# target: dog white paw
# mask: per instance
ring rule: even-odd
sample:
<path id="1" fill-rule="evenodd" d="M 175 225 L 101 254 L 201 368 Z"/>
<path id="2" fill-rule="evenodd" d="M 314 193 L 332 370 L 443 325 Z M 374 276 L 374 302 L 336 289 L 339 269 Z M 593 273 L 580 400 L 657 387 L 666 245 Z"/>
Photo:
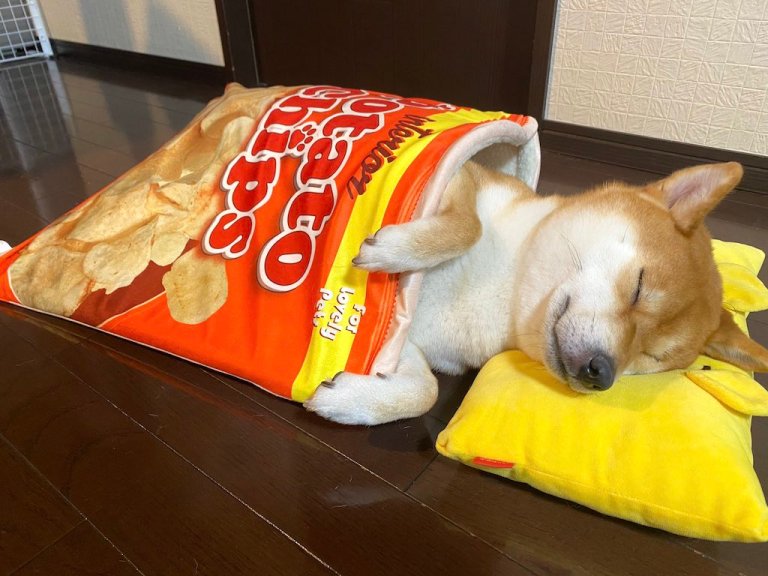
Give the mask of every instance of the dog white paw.
<path id="1" fill-rule="evenodd" d="M 351 424 L 374 425 L 386 421 L 376 410 L 377 398 L 381 393 L 381 387 L 386 385 L 386 379 L 376 376 L 366 376 L 342 372 L 329 381 L 326 381 L 318 387 L 313 396 L 303 404 L 306 409 L 332 421 L 344 424 Z"/>
<path id="2" fill-rule="evenodd" d="M 382 228 L 373 236 L 366 238 L 361 245 L 359 253 L 352 261 L 354 266 L 371 271 L 382 271 L 392 273 L 397 273 L 409 270 L 412 258 L 412 248 L 409 241 L 409 234 L 401 226 L 393 225 Z"/>

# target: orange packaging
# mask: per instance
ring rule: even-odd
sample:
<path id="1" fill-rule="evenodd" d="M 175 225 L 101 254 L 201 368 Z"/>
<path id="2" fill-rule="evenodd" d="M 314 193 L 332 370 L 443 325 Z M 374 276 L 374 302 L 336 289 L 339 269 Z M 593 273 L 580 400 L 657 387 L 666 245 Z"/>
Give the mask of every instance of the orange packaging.
<path id="1" fill-rule="evenodd" d="M 363 240 L 382 227 L 434 213 L 449 179 L 471 156 L 518 176 L 534 188 L 538 177 L 539 154 L 535 120 L 526 116 L 481 112 L 424 99 L 406 98 L 376 92 L 321 86 L 248 90 L 232 84 L 223 96 L 210 103 L 174 140 L 81 205 L 0 258 L 0 299 L 71 319 L 239 377 L 286 398 L 304 402 L 320 382 L 344 370 L 359 373 L 391 370 L 403 343 L 420 283 L 420 274 L 392 275 L 362 271 L 350 265 Z"/>

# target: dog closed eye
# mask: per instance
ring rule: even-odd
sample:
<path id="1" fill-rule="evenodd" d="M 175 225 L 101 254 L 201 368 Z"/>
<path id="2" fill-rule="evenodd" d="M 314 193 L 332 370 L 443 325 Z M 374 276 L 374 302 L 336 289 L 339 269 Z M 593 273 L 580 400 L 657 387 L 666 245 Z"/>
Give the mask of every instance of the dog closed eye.
<path id="1" fill-rule="evenodd" d="M 637 304 L 640 298 L 642 289 L 644 273 L 644 268 L 642 268 L 639 273 L 637 285 L 634 294 L 632 304 L 633 306 Z"/>
<path id="2" fill-rule="evenodd" d="M 662 358 L 646 352 L 642 352 L 643 356 L 645 356 L 653 360 L 658 363 L 660 363 L 662 362 Z"/>

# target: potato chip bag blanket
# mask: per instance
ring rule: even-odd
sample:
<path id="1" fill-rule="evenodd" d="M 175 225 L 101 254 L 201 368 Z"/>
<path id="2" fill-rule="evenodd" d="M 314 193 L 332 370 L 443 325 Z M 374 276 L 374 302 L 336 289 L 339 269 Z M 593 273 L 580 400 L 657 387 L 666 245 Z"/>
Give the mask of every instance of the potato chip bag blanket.
<path id="1" fill-rule="evenodd" d="M 483 112 L 429 100 L 326 86 L 248 90 L 231 83 L 223 96 L 213 101 L 172 141 L 94 196 L 0 258 L 0 300 L 71 319 L 242 378 L 280 396 L 304 402 L 320 382 L 343 370 L 359 373 L 393 370 L 405 338 L 420 282 L 420 274 L 389 275 L 358 270 L 350 265 L 362 241 L 383 226 L 433 214 L 451 177 L 470 157 L 516 176 L 535 189 L 540 163 L 536 120 L 525 116 Z"/>

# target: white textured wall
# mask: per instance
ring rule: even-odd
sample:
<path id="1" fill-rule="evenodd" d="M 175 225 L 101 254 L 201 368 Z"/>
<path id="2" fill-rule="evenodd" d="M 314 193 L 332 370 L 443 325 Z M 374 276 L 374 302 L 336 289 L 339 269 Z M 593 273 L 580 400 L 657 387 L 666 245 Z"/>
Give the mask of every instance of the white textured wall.
<path id="1" fill-rule="evenodd" d="M 768 153 L 768 0 L 560 0 L 546 115 L 547 119 L 764 155 Z"/>
<path id="2" fill-rule="evenodd" d="M 224 63 L 214 0 L 39 0 L 50 38 L 216 65 Z"/>

